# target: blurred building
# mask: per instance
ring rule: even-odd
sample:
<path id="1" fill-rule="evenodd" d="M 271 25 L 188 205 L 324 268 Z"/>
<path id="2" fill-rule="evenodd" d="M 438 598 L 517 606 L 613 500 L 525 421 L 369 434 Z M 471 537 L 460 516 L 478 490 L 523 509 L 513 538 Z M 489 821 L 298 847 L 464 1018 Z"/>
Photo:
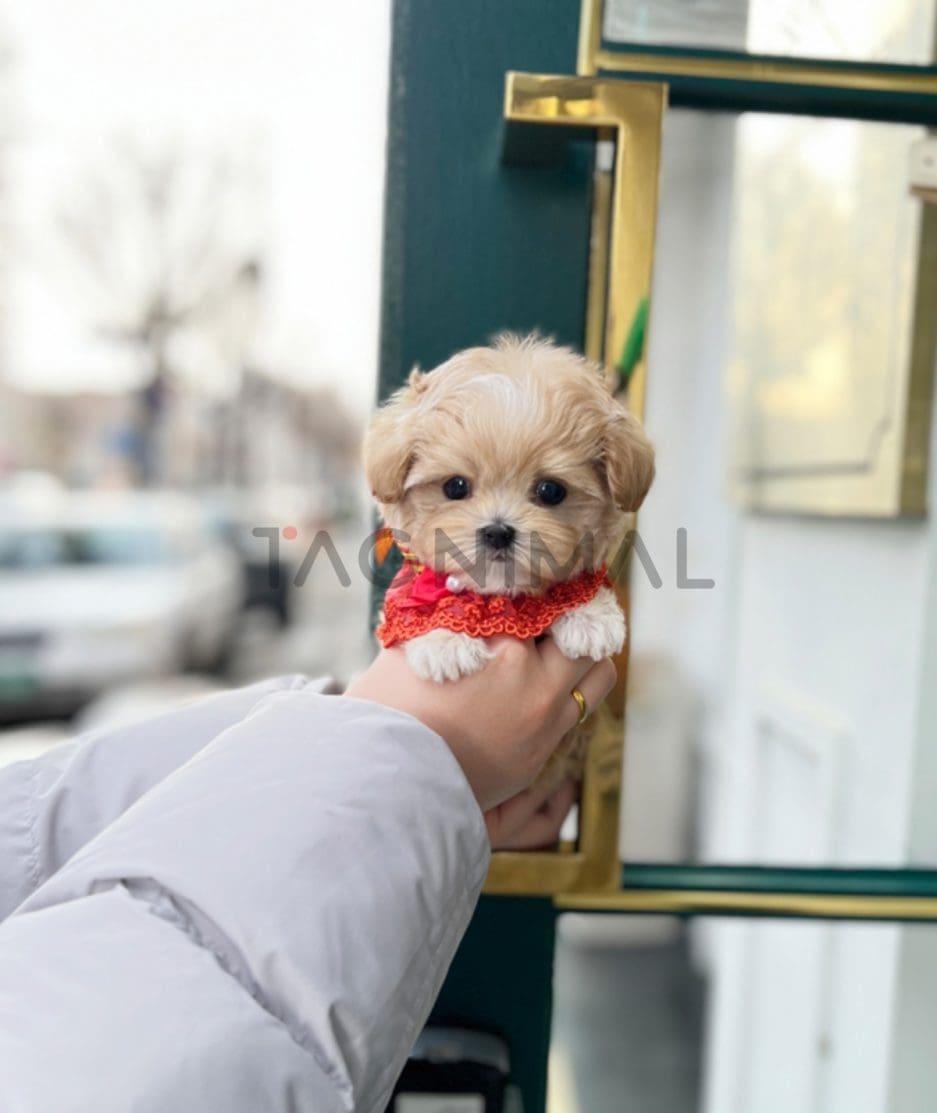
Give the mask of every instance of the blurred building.
<path id="1" fill-rule="evenodd" d="M 355 499 L 360 428 L 334 391 L 324 387 L 305 390 L 254 370 L 245 374 L 238 395 L 220 398 L 178 386 L 164 391 L 154 440 L 157 447 L 152 485 L 184 488 L 219 487 L 255 488 L 279 484 L 303 485 L 325 518 L 348 513 Z M 86 392 L 59 394 L 26 391 L 0 382 L 0 473 L 24 470 L 47 472 L 78 488 L 136 486 L 141 482 L 140 453 L 147 413 L 137 392 L 114 393 Z"/>

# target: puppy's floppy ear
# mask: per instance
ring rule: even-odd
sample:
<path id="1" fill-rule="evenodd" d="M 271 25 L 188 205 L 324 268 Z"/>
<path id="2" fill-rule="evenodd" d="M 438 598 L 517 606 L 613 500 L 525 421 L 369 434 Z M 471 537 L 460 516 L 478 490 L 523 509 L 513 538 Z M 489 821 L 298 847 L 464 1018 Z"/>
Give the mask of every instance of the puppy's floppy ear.
<path id="1" fill-rule="evenodd" d="M 617 506 L 626 511 L 636 511 L 644 500 L 655 474 L 655 451 L 639 422 L 621 406 L 616 404 L 614 412 L 608 420 L 603 438 L 600 462 L 604 468 L 608 486 Z"/>
<path id="2" fill-rule="evenodd" d="M 399 502 L 403 498 L 406 479 L 416 455 L 418 426 L 417 401 L 426 388 L 426 375 L 414 368 L 406 385 L 393 394 L 375 416 L 364 440 L 364 467 L 370 490 L 378 502 L 388 504 Z"/>

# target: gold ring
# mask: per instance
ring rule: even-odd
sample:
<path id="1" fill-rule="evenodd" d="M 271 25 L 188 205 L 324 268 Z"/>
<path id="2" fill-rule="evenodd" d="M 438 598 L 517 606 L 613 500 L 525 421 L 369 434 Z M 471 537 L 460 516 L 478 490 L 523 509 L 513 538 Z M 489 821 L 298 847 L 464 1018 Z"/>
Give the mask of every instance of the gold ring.
<path id="1" fill-rule="evenodd" d="M 578 687 L 574 687 L 570 694 L 575 701 L 579 709 L 580 714 L 576 725 L 582 725 L 588 717 L 589 712 L 584 695 Z"/>

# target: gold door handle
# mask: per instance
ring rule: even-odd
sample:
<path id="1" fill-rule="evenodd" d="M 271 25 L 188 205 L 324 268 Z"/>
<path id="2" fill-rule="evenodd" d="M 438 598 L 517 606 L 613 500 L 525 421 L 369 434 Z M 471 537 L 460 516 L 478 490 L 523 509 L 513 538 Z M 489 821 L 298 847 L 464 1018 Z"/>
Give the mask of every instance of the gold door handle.
<path id="1" fill-rule="evenodd" d="M 595 198 L 587 316 L 594 330 L 586 345 L 589 356 L 611 368 L 619 363 L 630 331 L 649 301 L 654 253 L 662 126 L 667 99 L 667 85 L 604 78 L 555 76 L 510 72 L 506 76 L 504 115 L 508 128 L 539 128 L 588 129 L 615 142 L 614 166 L 607 198 L 598 189 Z M 628 407 L 639 417 L 643 416 L 645 389 L 644 359 L 639 359 L 629 382 Z"/>
<path id="2" fill-rule="evenodd" d="M 586 349 L 588 356 L 612 368 L 618 363 L 633 325 L 646 310 L 649 298 L 654 250 L 662 123 L 667 99 L 666 85 L 610 79 L 507 73 L 504 108 L 506 127 L 504 161 L 515 164 L 542 164 L 545 155 L 581 129 L 591 129 L 599 139 L 614 141 L 614 165 L 596 174 L 589 266 Z M 620 661 L 621 687 L 597 713 L 583 781 L 578 848 L 568 852 L 501 852 L 494 854 L 486 885 L 488 893 L 565 894 L 610 892 L 619 889 L 618 828 L 622 744 L 624 658 Z M 628 403 L 635 415 L 643 414 L 645 383 L 644 356 L 637 357 L 629 382 Z"/>

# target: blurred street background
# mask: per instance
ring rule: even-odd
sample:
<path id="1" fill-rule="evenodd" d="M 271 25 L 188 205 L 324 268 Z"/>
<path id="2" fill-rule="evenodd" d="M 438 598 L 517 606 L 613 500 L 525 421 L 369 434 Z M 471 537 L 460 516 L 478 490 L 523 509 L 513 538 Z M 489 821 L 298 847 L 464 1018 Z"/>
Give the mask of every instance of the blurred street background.
<path id="1" fill-rule="evenodd" d="M 359 437 L 375 392 L 388 8 L 373 4 L 374 27 L 358 49 L 358 77 L 350 82 L 336 45 L 352 37 L 351 14 L 287 1 L 273 20 L 259 2 L 137 5 L 101 0 L 79 5 L 41 0 L 0 6 L 0 729 L 0 741 L 41 744 L 81 727 L 149 711 L 213 688 L 282 672 L 330 673 L 344 681 L 368 660 L 367 608 L 370 586 L 359 568 L 358 551 L 372 524 L 358 466 Z"/>

